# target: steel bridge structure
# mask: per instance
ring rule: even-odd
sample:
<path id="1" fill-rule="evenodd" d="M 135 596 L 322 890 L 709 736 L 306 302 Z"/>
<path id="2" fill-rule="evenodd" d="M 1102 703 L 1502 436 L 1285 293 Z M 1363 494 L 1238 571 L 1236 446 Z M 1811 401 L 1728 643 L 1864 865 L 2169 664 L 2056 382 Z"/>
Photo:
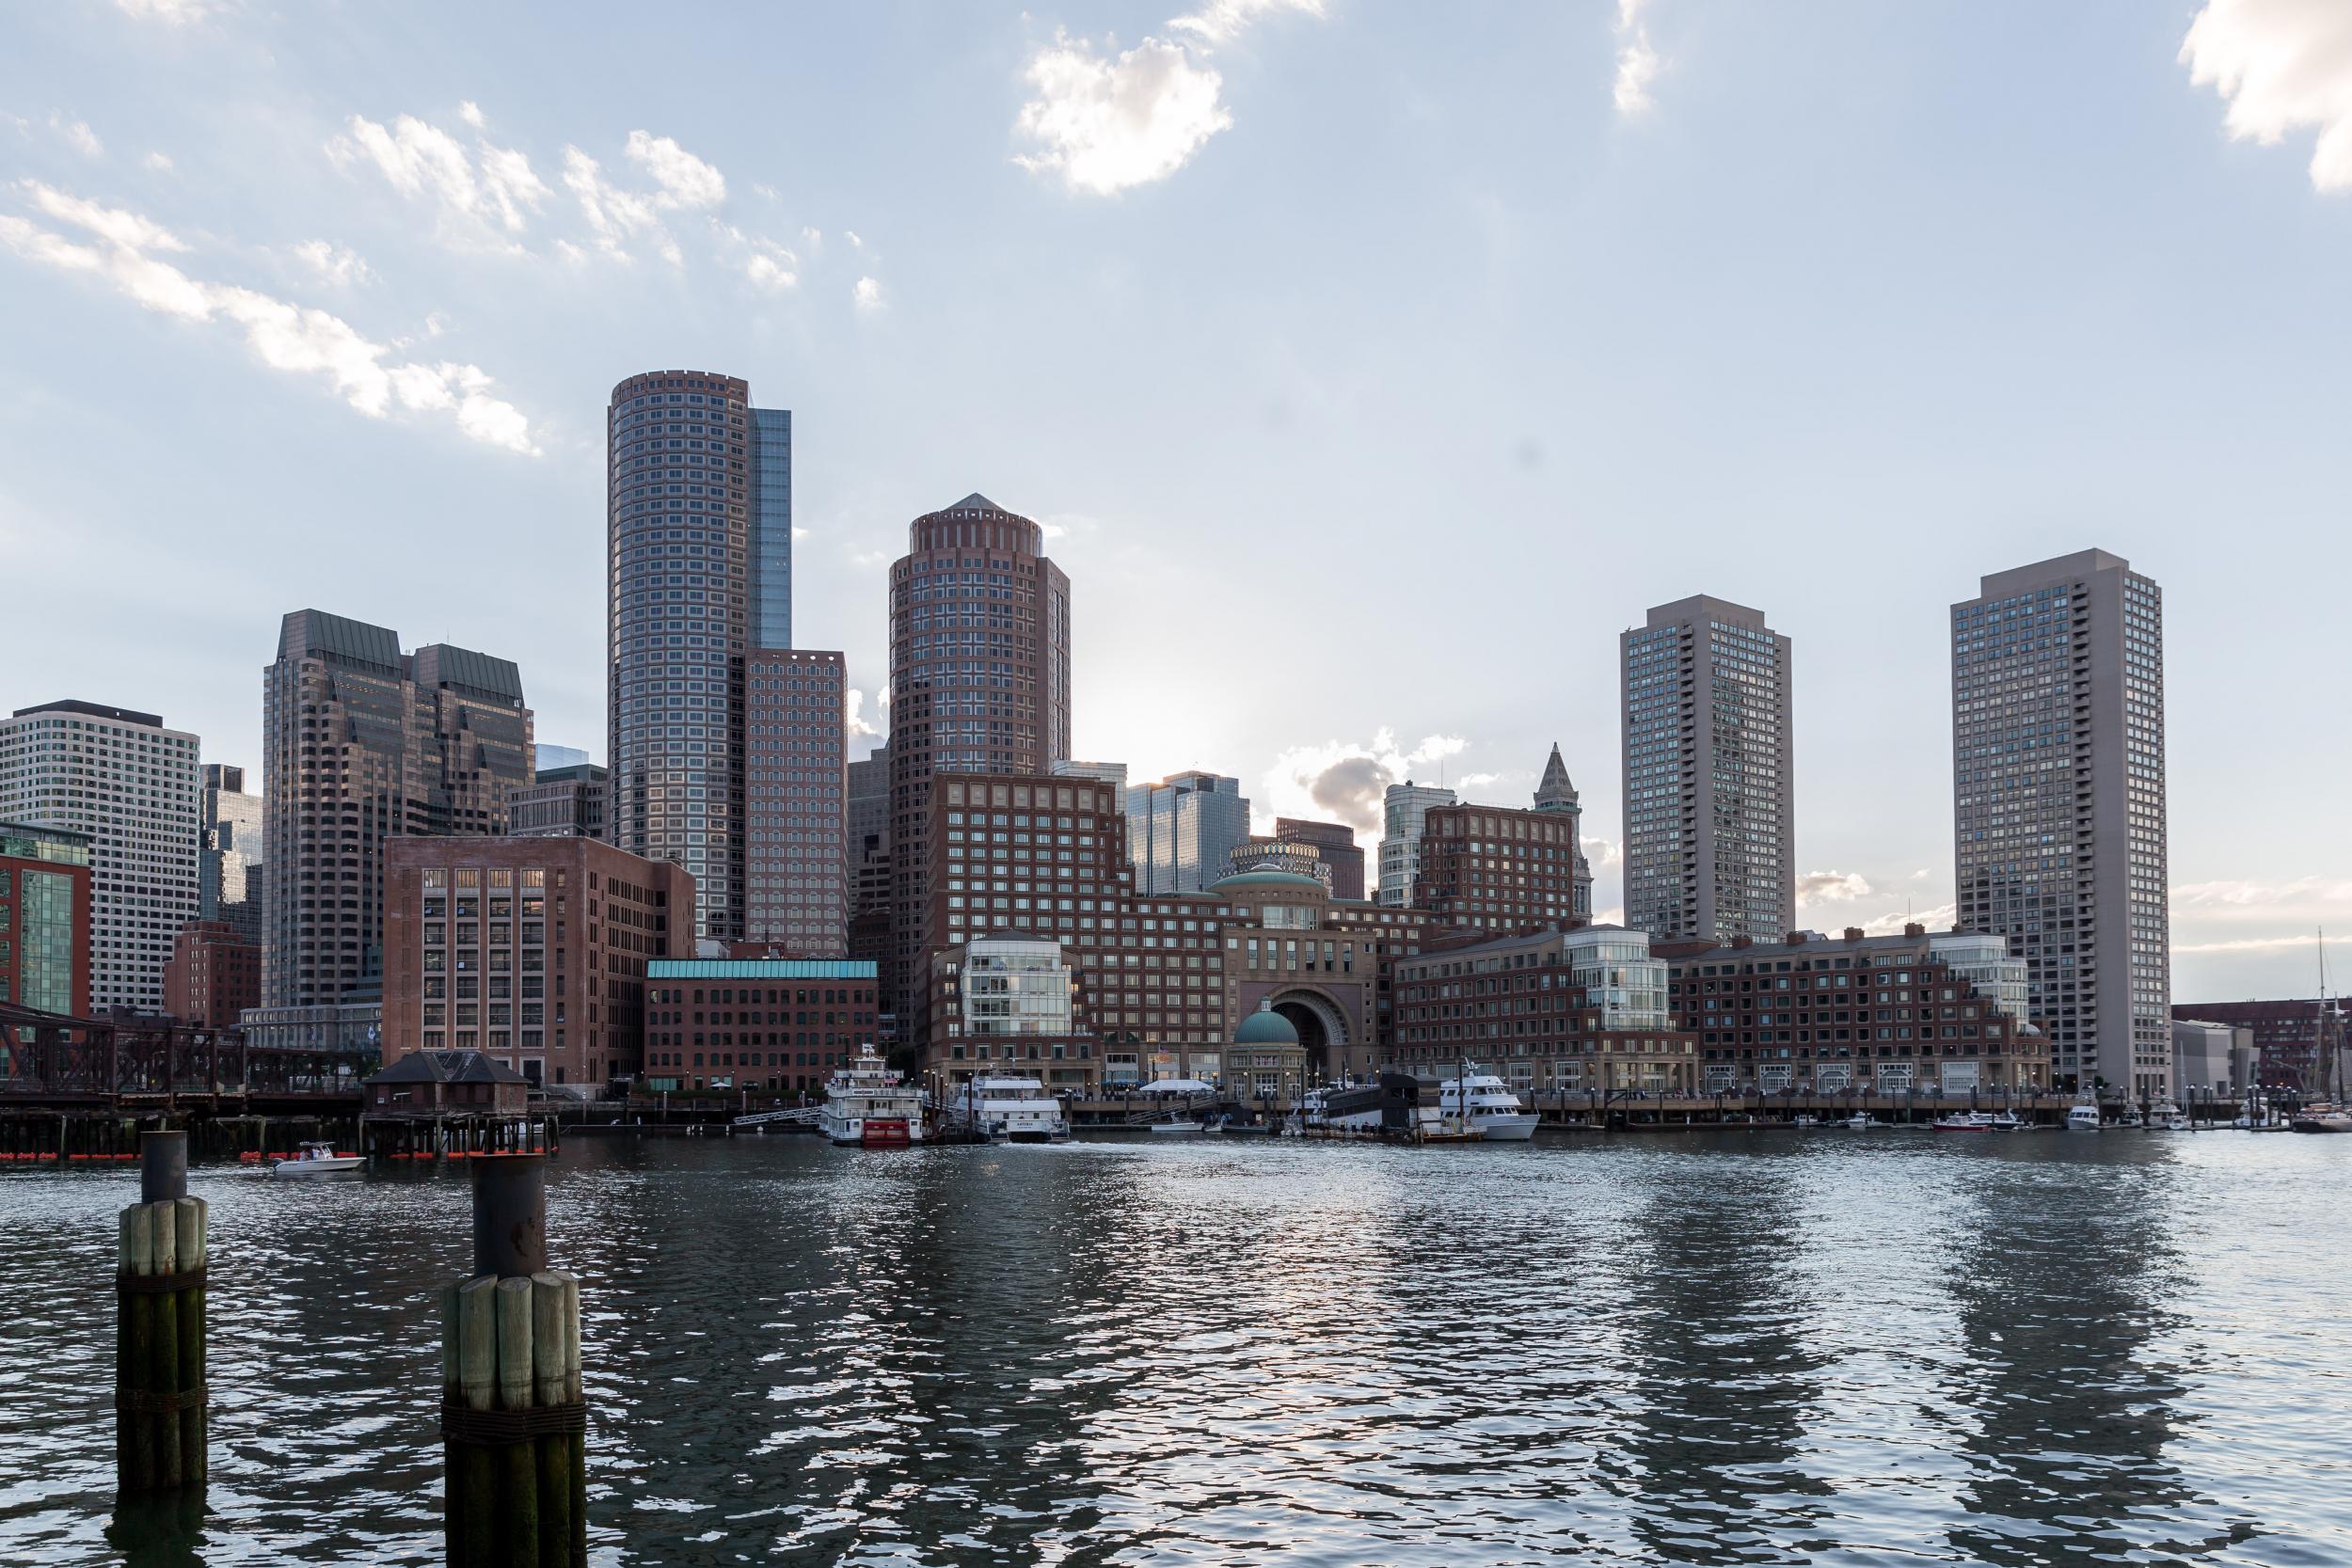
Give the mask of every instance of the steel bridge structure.
<path id="1" fill-rule="evenodd" d="M 242 1031 L 187 1025 L 167 1019 L 122 1014 L 102 1019 L 78 1018 L 0 1002 L 0 1110 L 199 1111 L 234 1116 L 245 1111 L 356 1106 L 361 1095 L 361 1078 L 377 1065 L 373 1058 L 349 1052 L 251 1047 Z"/>

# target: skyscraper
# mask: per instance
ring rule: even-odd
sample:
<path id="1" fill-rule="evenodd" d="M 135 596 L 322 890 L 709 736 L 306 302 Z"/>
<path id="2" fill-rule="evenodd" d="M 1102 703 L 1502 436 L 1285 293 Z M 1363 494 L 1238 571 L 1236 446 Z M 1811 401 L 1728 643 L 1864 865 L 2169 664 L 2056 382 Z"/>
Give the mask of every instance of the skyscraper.
<path id="1" fill-rule="evenodd" d="M 1365 896 L 1365 859 L 1353 829 L 1343 823 L 1277 816 L 1274 835 L 1280 839 L 1314 845 L 1329 873 L 1333 897 L 1346 901 L 1362 901 Z"/>
<path id="2" fill-rule="evenodd" d="M 1454 790 L 1440 786 L 1422 786 L 1407 779 L 1404 784 L 1388 785 L 1384 796 L 1383 834 L 1379 843 L 1377 903 L 1391 908 L 1413 908 L 1415 879 L 1427 811 L 1435 806 L 1451 805 L 1457 800 Z"/>
<path id="3" fill-rule="evenodd" d="M 396 835 L 504 834 L 512 791 L 532 777 L 532 722 L 515 663 L 454 646 L 434 643 L 403 655 L 396 631 L 310 610 L 285 615 L 276 661 L 264 671 L 264 887 L 262 1002 L 270 1008 L 367 1001 L 380 990 L 385 839 Z"/>
<path id="4" fill-rule="evenodd" d="M 1959 924 L 2002 936 L 2027 966 L 2030 1016 L 2051 1033 L 2056 1076 L 2140 1098 L 2169 1094 L 2171 1061 L 2161 591 L 2121 557 L 2090 549 L 1981 578 L 1979 597 L 1951 607 L 1956 877 Z"/>
<path id="5" fill-rule="evenodd" d="M 771 944 L 797 958 L 832 958 L 845 957 L 851 895 L 844 862 L 847 833 L 847 699 L 844 657 L 837 652 L 757 648 L 750 656 L 747 687 L 747 849 L 745 940 Z"/>
<path id="6" fill-rule="evenodd" d="M 69 831 L 88 837 L 91 874 L 89 1006 L 99 1010 L 119 1006 L 154 1014 L 162 1009 L 164 972 L 179 927 L 197 914 L 200 821 L 198 737 L 164 728 L 160 716 L 78 701 L 59 701 L 20 710 L 0 724 L 0 821 Z"/>
<path id="7" fill-rule="evenodd" d="M 746 857 L 744 686 L 749 650 L 790 648 L 790 417 L 787 411 L 751 408 L 748 382 L 707 372 L 667 371 L 635 375 L 614 387 L 608 412 L 609 750 L 612 799 L 606 839 L 633 854 L 682 863 L 697 879 L 700 934 L 725 941 L 744 937 Z"/>
<path id="8" fill-rule="evenodd" d="M 911 523 L 909 550 L 891 572 L 891 733 L 893 925 L 890 962 L 882 976 L 885 1004 L 906 1019 L 906 986 L 923 983 L 929 961 L 931 779 L 942 771 L 1043 775 L 1052 761 L 1071 754 L 1071 612 L 1069 578 L 1045 556 L 1040 526 L 976 494 Z"/>
<path id="9" fill-rule="evenodd" d="M 1626 838 L 1626 925 L 1661 939 L 1781 941 L 1794 928 L 1794 835 L 1790 640 L 1771 629 L 1758 610 L 1703 595 L 1650 609 L 1645 626 L 1620 634 Z"/>
<path id="10" fill-rule="evenodd" d="M 242 767 L 205 763 L 201 767 L 200 837 L 199 855 L 199 919 L 225 924 L 244 940 L 258 946 L 262 937 L 263 798 L 246 793 Z"/>
<path id="11" fill-rule="evenodd" d="M 1232 872 L 1232 850 L 1250 836 L 1250 805 L 1237 778 L 1191 769 L 1153 784 L 1134 785 L 1125 791 L 1126 824 L 1136 893 L 1146 895 L 1200 892 Z"/>

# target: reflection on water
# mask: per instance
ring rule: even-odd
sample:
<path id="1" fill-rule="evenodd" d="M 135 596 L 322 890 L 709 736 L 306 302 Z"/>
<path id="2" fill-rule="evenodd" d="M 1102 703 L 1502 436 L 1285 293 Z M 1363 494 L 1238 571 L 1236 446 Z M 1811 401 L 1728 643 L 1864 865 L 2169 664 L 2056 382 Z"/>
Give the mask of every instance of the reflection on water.
<path id="1" fill-rule="evenodd" d="M 2352 1152 L 2342 1141 L 2236 1135 L 1970 1138 L 1824 1131 L 1416 1151 L 1248 1142 L 845 1153 L 796 1139 L 576 1145 L 550 1180 L 551 1251 L 584 1275 L 594 1559 L 598 1562 L 1335 1564 L 2055 1562 L 2319 1563 L 2352 1561 L 2352 1348 L 2342 1329 Z M 239 1172 L 197 1173 L 213 1209 L 213 1479 L 200 1514 L 112 1497 L 112 1217 L 134 1178 L 13 1172 L 1 1180 L 0 1562 L 213 1564 L 437 1560 L 440 1463 L 432 1288 L 467 1260 L 465 1182 L 426 1171 L 300 1186 Z"/>

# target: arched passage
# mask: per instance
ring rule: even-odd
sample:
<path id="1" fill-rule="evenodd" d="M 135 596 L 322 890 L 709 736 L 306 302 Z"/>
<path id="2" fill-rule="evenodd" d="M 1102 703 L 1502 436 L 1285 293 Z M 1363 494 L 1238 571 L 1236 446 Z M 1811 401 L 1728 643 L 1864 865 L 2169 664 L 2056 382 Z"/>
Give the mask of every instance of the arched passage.
<path id="1" fill-rule="evenodd" d="M 1275 993 L 1270 999 L 1271 1005 L 1297 1032 L 1304 1059 L 1306 1077 L 1309 1082 L 1325 1081 L 1339 1075 L 1348 1068 L 1349 1037 L 1343 1013 L 1323 994 L 1300 989 Z"/>

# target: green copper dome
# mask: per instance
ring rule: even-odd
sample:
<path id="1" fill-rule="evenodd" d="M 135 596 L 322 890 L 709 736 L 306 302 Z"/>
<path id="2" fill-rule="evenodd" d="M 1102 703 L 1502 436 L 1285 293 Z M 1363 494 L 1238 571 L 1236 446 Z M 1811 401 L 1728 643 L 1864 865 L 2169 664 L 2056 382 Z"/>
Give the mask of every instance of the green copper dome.
<path id="1" fill-rule="evenodd" d="M 1251 1014 L 1238 1028 L 1233 1038 L 1234 1045 L 1272 1046 L 1295 1045 L 1300 1041 L 1295 1028 L 1279 1013 L 1266 1009 Z"/>

